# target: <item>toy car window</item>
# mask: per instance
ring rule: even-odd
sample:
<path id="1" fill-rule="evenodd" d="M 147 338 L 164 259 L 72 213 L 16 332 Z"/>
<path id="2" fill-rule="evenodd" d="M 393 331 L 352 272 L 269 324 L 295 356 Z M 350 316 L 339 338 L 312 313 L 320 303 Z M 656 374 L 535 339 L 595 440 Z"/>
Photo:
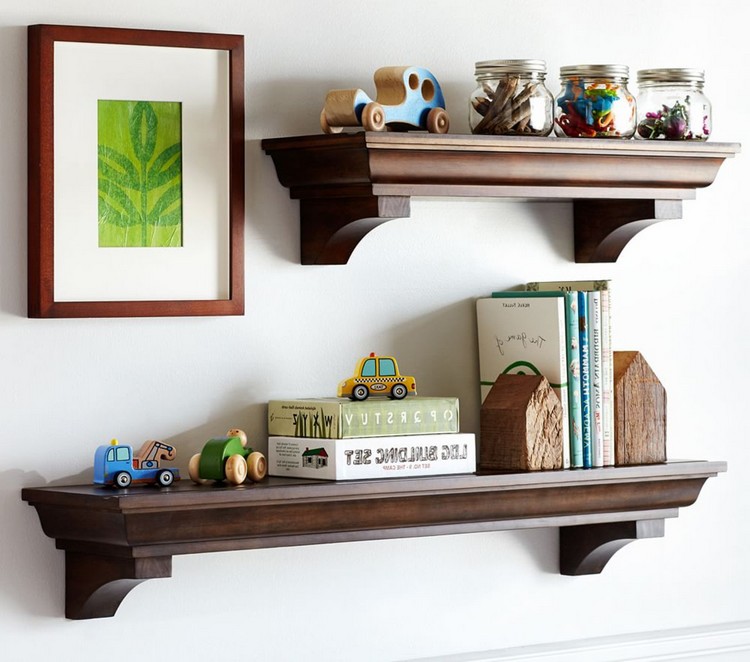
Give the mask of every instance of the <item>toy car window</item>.
<path id="1" fill-rule="evenodd" d="M 110 448 L 107 453 L 106 459 L 109 463 L 110 462 L 114 461 L 114 453 L 115 449 L 114 448 Z"/>
<path id="2" fill-rule="evenodd" d="M 385 377 L 390 376 L 395 376 L 396 374 L 395 362 L 391 359 L 380 359 L 380 375 Z"/>
<path id="3" fill-rule="evenodd" d="M 128 461 L 130 458 L 129 449 L 125 447 L 121 447 L 116 449 L 116 457 L 117 461 Z"/>
<path id="4" fill-rule="evenodd" d="M 376 374 L 376 367 L 374 359 L 369 359 L 364 362 L 361 373 L 363 377 L 374 377 Z"/>

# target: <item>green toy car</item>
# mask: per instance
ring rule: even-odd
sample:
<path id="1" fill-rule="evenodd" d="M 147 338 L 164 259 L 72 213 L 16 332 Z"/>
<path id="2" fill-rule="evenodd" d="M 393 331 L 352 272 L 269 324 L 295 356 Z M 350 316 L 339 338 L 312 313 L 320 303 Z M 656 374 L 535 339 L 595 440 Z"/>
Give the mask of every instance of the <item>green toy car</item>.
<path id="1" fill-rule="evenodd" d="M 191 479 L 199 484 L 211 481 L 226 481 L 234 485 L 241 485 L 249 475 L 252 481 L 257 482 L 263 479 L 267 472 L 267 465 L 265 455 L 247 446 L 247 438 L 244 431 L 237 429 L 230 429 L 226 436 L 214 438 L 207 441 L 200 453 L 193 456 L 189 463 L 188 472 Z"/>

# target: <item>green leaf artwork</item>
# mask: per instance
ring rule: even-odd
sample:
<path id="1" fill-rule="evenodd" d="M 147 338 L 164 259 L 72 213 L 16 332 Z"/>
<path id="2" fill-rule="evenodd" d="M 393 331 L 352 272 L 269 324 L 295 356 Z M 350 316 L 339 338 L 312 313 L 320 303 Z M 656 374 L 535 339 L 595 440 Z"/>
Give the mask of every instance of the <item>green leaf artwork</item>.
<path id="1" fill-rule="evenodd" d="M 98 222 L 100 247 L 182 247 L 182 179 L 181 104 L 177 102 L 110 100 L 98 100 Z"/>

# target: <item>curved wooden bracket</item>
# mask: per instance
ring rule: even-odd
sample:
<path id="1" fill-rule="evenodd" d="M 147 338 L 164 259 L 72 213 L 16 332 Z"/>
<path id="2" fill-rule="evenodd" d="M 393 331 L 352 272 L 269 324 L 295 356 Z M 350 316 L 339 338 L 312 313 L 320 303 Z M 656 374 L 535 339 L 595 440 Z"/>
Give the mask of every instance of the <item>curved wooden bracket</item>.
<path id="1" fill-rule="evenodd" d="M 132 589 L 147 579 L 171 577 L 172 557 L 126 558 L 99 555 L 66 550 L 66 595 L 65 616 L 70 619 L 87 619 L 113 616 L 122 601 Z"/>
<path id="2" fill-rule="evenodd" d="M 573 201 L 574 224 L 575 261 L 579 263 L 584 262 L 615 262 L 626 245 L 638 232 L 660 221 L 670 219 L 678 219 L 682 217 L 682 200 L 637 199 L 629 200 L 578 199 Z"/>
<path id="3" fill-rule="evenodd" d="M 410 216 L 410 198 L 406 196 L 385 196 L 363 195 L 352 197 L 339 197 L 309 198 L 300 200 L 301 234 L 301 264 L 346 264 L 349 258 L 361 239 L 373 229 L 388 220 Z"/>
<path id="4" fill-rule="evenodd" d="M 599 574 L 615 553 L 634 540 L 646 538 L 664 537 L 664 519 L 654 519 L 560 527 L 560 573 L 566 575 L 576 575 Z"/>

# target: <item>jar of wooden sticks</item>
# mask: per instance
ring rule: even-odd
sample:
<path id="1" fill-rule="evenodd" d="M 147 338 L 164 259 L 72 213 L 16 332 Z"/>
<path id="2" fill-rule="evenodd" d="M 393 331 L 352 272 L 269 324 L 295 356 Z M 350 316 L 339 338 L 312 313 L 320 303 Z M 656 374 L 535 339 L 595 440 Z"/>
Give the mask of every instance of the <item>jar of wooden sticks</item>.
<path id="1" fill-rule="evenodd" d="M 543 60 L 520 59 L 481 61 L 476 63 L 475 74 L 478 86 L 470 96 L 469 120 L 473 134 L 506 135 L 547 136 L 553 128 L 553 96 L 545 86 L 546 64 Z"/>

